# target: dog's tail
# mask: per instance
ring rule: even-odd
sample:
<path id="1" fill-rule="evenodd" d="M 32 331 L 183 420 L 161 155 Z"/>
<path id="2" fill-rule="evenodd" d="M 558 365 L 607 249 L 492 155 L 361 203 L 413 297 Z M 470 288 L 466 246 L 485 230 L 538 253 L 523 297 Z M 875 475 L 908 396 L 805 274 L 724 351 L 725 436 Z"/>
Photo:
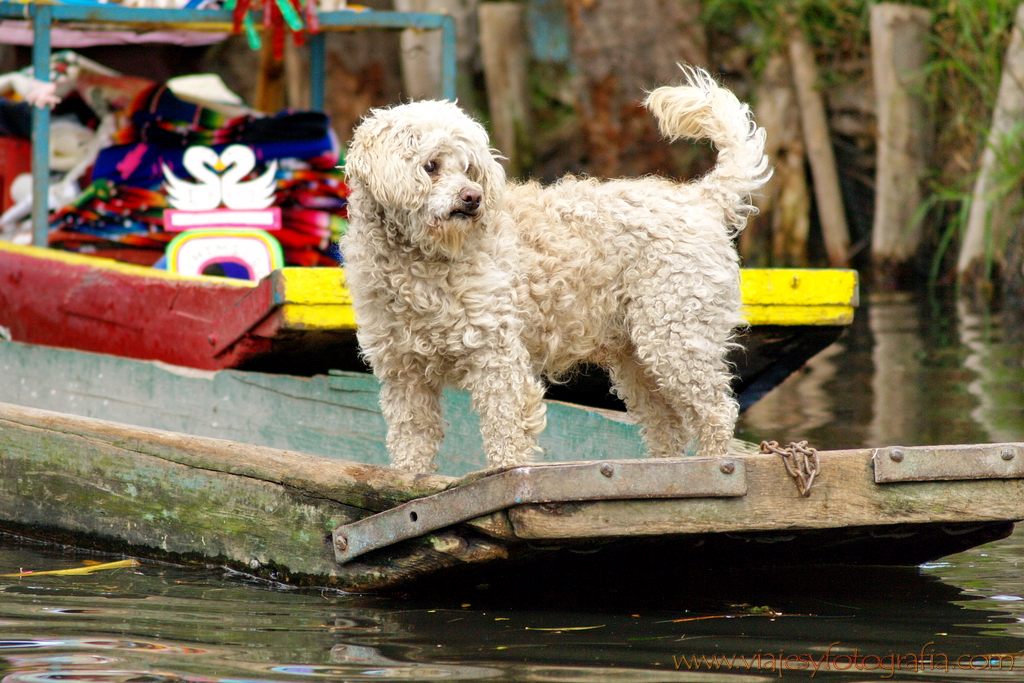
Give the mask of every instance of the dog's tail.
<path id="1" fill-rule="evenodd" d="M 672 141 L 682 138 L 710 139 L 719 151 L 716 166 L 699 181 L 708 196 L 715 198 L 725 211 L 727 224 L 735 235 L 745 227 L 747 217 L 757 211 L 749 199 L 772 175 L 764 152 L 765 130 L 757 127 L 748 106 L 740 102 L 732 92 L 722 87 L 703 69 L 681 65 L 687 80 L 687 85 L 660 87 L 649 94 L 643 104 L 657 120 L 661 133 Z"/>

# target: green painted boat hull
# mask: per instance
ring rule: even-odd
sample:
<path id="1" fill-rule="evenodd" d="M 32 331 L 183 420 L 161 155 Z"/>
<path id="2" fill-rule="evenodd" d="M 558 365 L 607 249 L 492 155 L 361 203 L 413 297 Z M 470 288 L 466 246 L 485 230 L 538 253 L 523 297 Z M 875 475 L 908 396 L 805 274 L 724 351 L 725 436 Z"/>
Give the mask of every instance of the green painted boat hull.
<path id="1" fill-rule="evenodd" d="M 0 401 L 42 409 L 201 436 L 218 438 L 387 467 L 388 458 L 384 442 L 387 429 L 378 404 L 379 383 L 368 373 L 338 372 L 311 378 L 233 370 L 205 371 L 102 354 L 0 341 Z M 628 422 L 623 414 L 549 401 L 547 430 L 538 439 L 545 453 L 538 461 L 643 457 L 638 427 Z M 439 473 L 458 477 L 486 467 L 477 416 L 470 410 L 468 393 L 449 389 L 445 394 L 446 417 L 450 425 L 438 459 Z"/>

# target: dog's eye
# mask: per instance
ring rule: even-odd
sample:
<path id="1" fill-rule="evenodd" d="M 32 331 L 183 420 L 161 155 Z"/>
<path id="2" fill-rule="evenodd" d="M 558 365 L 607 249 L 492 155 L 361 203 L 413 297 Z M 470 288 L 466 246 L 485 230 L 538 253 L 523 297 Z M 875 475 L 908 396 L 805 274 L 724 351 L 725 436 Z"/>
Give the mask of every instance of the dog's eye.
<path id="1" fill-rule="evenodd" d="M 430 175 L 436 174 L 439 168 L 439 165 L 437 161 L 432 160 L 425 163 L 423 167 L 426 172 Z"/>

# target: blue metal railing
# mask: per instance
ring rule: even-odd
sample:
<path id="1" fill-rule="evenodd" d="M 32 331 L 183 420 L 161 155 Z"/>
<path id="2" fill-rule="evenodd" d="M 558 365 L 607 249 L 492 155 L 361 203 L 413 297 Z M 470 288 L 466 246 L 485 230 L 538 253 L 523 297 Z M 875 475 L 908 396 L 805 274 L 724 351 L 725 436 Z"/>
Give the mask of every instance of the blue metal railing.
<path id="1" fill-rule="evenodd" d="M 113 4 L 93 5 L 67 5 L 0 1 L 0 18 L 28 20 L 33 24 L 34 38 L 32 48 L 34 78 L 48 82 L 51 51 L 50 30 L 54 22 L 66 22 L 96 24 L 121 24 L 131 27 L 180 27 L 187 25 L 196 30 L 229 31 L 232 24 L 232 12 L 224 10 L 133 8 Z M 398 29 L 440 30 L 442 34 L 442 95 L 453 101 L 456 96 L 456 42 L 454 21 L 449 15 L 364 11 L 335 11 L 318 14 L 321 30 Z M 48 230 L 49 156 L 50 110 L 33 107 L 32 123 L 33 206 L 32 210 L 33 244 L 46 247 Z M 324 103 L 325 75 L 325 39 L 322 33 L 309 36 L 311 109 L 322 110 Z"/>

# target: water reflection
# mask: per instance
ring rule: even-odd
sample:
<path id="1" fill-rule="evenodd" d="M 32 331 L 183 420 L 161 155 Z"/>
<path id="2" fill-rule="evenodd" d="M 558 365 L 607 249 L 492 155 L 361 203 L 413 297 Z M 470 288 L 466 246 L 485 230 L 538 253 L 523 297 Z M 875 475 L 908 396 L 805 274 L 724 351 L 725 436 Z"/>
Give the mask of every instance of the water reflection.
<path id="1" fill-rule="evenodd" d="M 1005 341 L 998 319 L 970 313 L 965 307 L 938 306 L 939 315 L 906 294 L 869 297 L 848 333 L 743 415 L 737 435 L 754 443 L 766 438 L 786 442 L 806 439 L 817 448 L 835 448 L 1024 441 L 1024 343 Z"/>
<path id="2" fill-rule="evenodd" d="M 802 675 L 846 681 L 912 676 L 917 680 L 1015 680 L 1024 666 L 1024 533 L 922 568 L 861 568 L 772 571 L 734 566 L 680 577 L 676 583 L 629 587 L 612 582 L 590 593 L 553 586 L 513 596 L 482 586 L 464 586 L 441 592 L 382 597 L 288 589 L 217 570 L 148 566 L 78 577 L 26 577 L 0 585 L 0 671 L 2 683 L 140 683 L 182 681 L 201 683 L 294 683 L 298 681 L 435 680 L 528 681 L 750 681 Z M 0 540 L 0 573 L 21 567 L 67 568 L 90 556 L 14 544 Z M 884 668 L 904 657 L 899 673 Z"/>
<path id="3" fill-rule="evenodd" d="M 963 322 L 960 329 L 960 342 L 969 351 L 963 365 L 975 375 L 966 388 L 977 400 L 977 406 L 971 411 L 971 417 L 987 429 L 992 441 L 1012 441 L 1021 440 L 1024 429 L 1024 344 L 1001 343 L 998 333 L 984 316 L 971 312 L 964 304 L 958 308 L 960 318 Z"/>

